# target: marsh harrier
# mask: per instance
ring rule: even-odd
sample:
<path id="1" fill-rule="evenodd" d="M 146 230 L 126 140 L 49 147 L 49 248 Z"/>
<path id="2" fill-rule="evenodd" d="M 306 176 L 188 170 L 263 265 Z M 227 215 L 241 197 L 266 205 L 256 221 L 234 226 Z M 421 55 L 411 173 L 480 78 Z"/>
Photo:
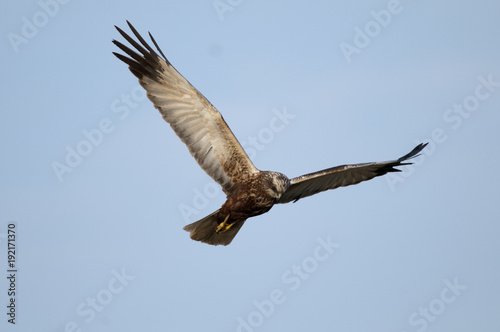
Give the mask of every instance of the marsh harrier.
<path id="1" fill-rule="evenodd" d="M 282 173 L 258 170 L 253 164 L 217 109 L 173 67 L 161 50 L 151 34 L 149 35 L 156 51 L 146 42 L 131 24 L 127 22 L 138 42 L 122 30 L 115 26 L 119 32 L 135 50 L 115 40 L 112 42 L 128 56 L 116 53 L 112 53 L 129 66 L 130 71 L 138 78 L 141 85 L 146 91 L 149 98 L 165 120 L 185 144 L 201 168 L 220 185 L 227 196 L 226 202 L 216 211 L 198 221 L 184 227 L 192 239 L 214 245 L 228 245 L 248 218 L 265 213 L 271 209 L 274 204 L 293 202 L 320 192 L 344 186 L 353 185 L 390 172 L 398 172 L 397 166 L 412 164 L 406 161 L 415 157 L 427 144 L 420 144 L 407 154 L 396 160 L 339 166 L 304 175 L 290 179 Z"/>

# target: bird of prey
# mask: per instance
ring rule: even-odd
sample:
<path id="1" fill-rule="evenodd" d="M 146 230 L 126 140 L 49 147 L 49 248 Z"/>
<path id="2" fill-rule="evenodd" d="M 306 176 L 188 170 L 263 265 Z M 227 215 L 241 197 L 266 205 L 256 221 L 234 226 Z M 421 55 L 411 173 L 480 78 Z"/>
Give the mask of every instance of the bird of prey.
<path id="1" fill-rule="evenodd" d="M 247 219 L 267 212 L 276 204 L 292 202 L 328 190 L 359 183 L 387 173 L 402 171 L 394 167 L 411 164 L 408 160 L 416 156 L 427 144 L 420 144 L 407 154 L 398 159 L 384 162 L 373 162 L 338 166 L 289 179 L 283 174 L 271 171 L 261 171 L 255 167 L 217 109 L 193 86 L 177 71 L 167 59 L 150 33 L 150 38 L 156 49 L 152 48 L 127 20 L 128 25 L 138 41 L 132 38 L 119 27 L 114 26 L 134 50 L 116 40 L 112 42 L 128 56 L 113 52 L 115 56 L 129 66 L 129 70 L 138 78 L 140 84 L 146 91 L 149 98 L 165 120 L 185 144 L 201 168 L 220 185 L 227 196 L 225 203 L 218 210 L 199 220 L 184 227 L 192 239 L 214 245 L 229 245 Z"/>

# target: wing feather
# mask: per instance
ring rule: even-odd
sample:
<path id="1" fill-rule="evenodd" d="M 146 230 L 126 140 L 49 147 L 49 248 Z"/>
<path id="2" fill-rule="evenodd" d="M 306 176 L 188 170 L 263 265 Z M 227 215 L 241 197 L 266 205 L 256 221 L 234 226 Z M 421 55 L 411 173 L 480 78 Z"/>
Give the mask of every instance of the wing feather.
<path id="1" fill-rule="evenodd" d="M 149 35 L 159 54 L 148 44 L 131 24 L 126 21 L 139 43 L 118 27 L 115 28 L 135 50 L 115 40 L 112 42 L 117 46 L 129 57 L 116 53 L 112 53 L 128 65 L 131 72 L 138 78 L 141 85 L 147 92 L 147 96 L 183 142 L 202 169 L 218 183 L 226 194 L 232 191 L 234 185 L 259 172 L 255 167 L 226 123 L 221 115 L 210 102 L 177 71 L 166 58 L 150 33 Z"/>
<path id="2" fill-rule="evenodd" d="M 417 145 L 411 152 L 396 160 L 381 162 L 376 162 L 347 165 L 343 165 L 308 174 L 297 177 L 290 180 L 290 186 L 277 203 L 286 203 L 292 201 L 296 201 L 302 198 L 310 196 L 320 192 L 345 186 L 353 185 L 385 174 L 389 172 L 400 172 L 401 170 L 394 168 L 399 166 L 412 164 L 404 161 L 414 158 L 428 143 Z"/>

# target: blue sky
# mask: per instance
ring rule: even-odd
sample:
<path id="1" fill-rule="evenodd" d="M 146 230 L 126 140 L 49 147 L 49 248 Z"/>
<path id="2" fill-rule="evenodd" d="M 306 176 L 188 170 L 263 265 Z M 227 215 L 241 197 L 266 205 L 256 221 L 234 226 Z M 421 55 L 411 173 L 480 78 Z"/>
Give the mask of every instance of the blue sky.
<path id="1" fill-rule="evenodd" d="M 0 278 L 0 331 L 291 331 L 499 331 L 498 306 L 500 271 L 498 253 L 500 177 L 495 169 L 498 162 L 500 87 L 499 5 L 491 1 L 275 1 L 169 1 L 84 3 L 80 1 L 45 0 L 2 3 L 0 12 L 2 37 L 0 137 L 0 274 L 8 276 L 8 225 L 16 231 L 16 297 L 9 296 L 10 280 Z M 182 227 L 218 209 L 225 196 L 191 158 L 187 150 L 151 104 L 128 69 L 110 53 L 117 50 L 110 40 L 120 38 L 113 25 L 125 28 L 127 19 L 144 35 L 150 30 L 172 64 L 218 108 L 259 169 L 279 171 L 291 177 L 341 164 L 388 160 L 402 156 L 422 141 L 430 142 L 423 155 L 401 173 L 307 198 L 296 203 L 274 207 L 269 213 L 249 220 L 229 247 L 214 247 L 192 241 Z M 16 326 L 8 322 L 7 307 L 13 297 L 16 304 Z"/>

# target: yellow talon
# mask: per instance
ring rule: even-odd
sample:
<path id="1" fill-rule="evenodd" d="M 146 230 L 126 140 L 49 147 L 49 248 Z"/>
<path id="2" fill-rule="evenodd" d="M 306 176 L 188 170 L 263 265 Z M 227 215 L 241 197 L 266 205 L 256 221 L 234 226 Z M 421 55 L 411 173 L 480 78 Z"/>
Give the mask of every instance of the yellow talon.
<path id="1" fill-rule="evenodd" d="M 230 215 L 228 214 L 222 223 L 219 224 L 216 229 L 216 233 L 222 233 L 227 231 L 232 227 L 234 223 L 230 224 L 228 224 L 226 223 L 229 218 Z"/>

